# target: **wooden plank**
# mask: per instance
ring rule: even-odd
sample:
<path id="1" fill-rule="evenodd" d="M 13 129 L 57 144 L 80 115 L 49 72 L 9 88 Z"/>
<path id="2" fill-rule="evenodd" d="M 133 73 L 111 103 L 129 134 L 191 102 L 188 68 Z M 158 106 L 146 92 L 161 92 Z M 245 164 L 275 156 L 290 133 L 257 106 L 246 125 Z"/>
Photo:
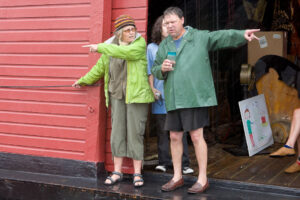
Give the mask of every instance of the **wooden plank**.
<path id="1" fill-rule="evenodd" d="M 133 162 L 132 159 L 130 159 L 126 157 L 123 159 L 123 166 L 133 166 Z M 112 155 L 110 152 L 106 152 L 105 157 L 106 155 L 106 162 L 109 166 L 109 164 L 113 164 Z"/>
<path id="2" fill-rule="evenodd" d="M 285 169 L 287 163 L 291 163 L 292 159 L 291 157 L 283 157 L 285 158 L 278 159 L 274 158 L 266 165 L 264 169 L 260 170 L 255 176 L 250 179 L 252 181 L 250 182 L 261 183 L 268 183 L 272 178 Z"/>
<path id="3" fill-rule="evenodd" d="M 53 42 L 58 41 L 62 41 L 67 42 L 72 41 L 76 42 L 77 41 L 88 42 L 89 38 L 89 31 L 87 30 L 42 30 L 44 31 L 38 30 L 28 30 L 30 31 L 18 30 L 10 31 L 2 30 L 4 31 L 0 31 L 0 40 L 1 42 L 5 41 L 6 42 L 46 42 L 50 41 Z"/>
<path id="4" fill-rule="evenodd" d="M 68 65 L 73 66 L 82 66 L 87 64 L 89 60 L 89 56 L 87 55 L 57 55 L 46 55 L 26 54 L 0 54 L 0 65 L 6 65 L 4 64 L 15 65 L 13 64 L 20 65 L 45 65 L 45 64 L 49 65 L 68 66 Z"/>
<path id="5" fill-rule="evenodd" d="M 106 142 L 105 146 L 106 146 L 105 150 L 107 153 L 111 153 L 111 144 L 108 142 Z"/>
<path id="6" fill-rule="evenodd" d="M 87 125 L 86 140 L 85 159 L 90 161 L 92 160 L 96 162 L 104 162 L 105 160 L 104 150 L 105 146 L 104 144 L 105 140 L 105 121 L 106 113 L 104 95 L 103 88 L 92 88 L 87 91 L 89 97 L 87 100 L 88 105 L 100 110 L 100 115 L 96 113 L 89 113 L 87 116 Z M 90 39 L 91 43 L 96 43 L 102 40 L 107 37 L 110 31 L 111 11 L 111 0 L 94 0 L 91 5 L 92 13 L 90 20 Z M 98 56 L 91 54 L 89 62 L 90 66 L 93 66 L 97 61 Z"/>
<path id="7" fill-rule="evenodd" d="M 272 159 L 268 156 L 255 156 L 255 159 L 252 160 L 254 161 L 250 163 L 247 167 L 235 174 L 234 175 L 233 179 L 235 180 L 242 181 L 247 181 L 253 177 L 262 170 L 264 169 L 264 167 L 268 165 Z"/>
<path id="8" fill-rule="evenodd" d="M 13 77 L 13 78 L 4 77 L 0 77 L 0 83 L 1 87 L 6 87 L 4 86 L 11 87 L 16 87 L 13 89 L 20 87 L 19 89 L 22 89 L 22 87 L 32 87 L 26 89 L 31 89 L 49 91 L 62 91 L 67 92 L 76 91 L 79 89 L 77 88 L 73 88 L 72 85 L 77 79 L 69 80 L 67 79 L 63 80 L 56 79 L 58 80 L 47 78 L 49 79 L 43 78 L 17 78 Z M 87 88 L 92 88 L 101 87 L 98 85 L 96 86 L 89 86 L 83 87 L 80 89 L 87 90 L 89 89 Z M 35 85 L 38 88 L 34 88 Z M 61 87 L 55 87 L 57 86 L 63 86 Z"/>
<path id="9" fill-rule="evenodd" d="M 44 90 L 14 89 L 1 89 L 0 87 L 0 99 L 21 100 L 35 101 L 46 102 L 68 103 L 86 103 L 87 96 L 86 92 L 84 88 L 80 89 L 78 89 L 75 91 L 50 91 Z"/>
<path id="10" fill-rule="evenodd" d="M 148 5 L 148 0 L 132 0 L 128 1 L 120 0 L 113 0 L 112 3 L 112 7 L 113 9 L 118 8 L 130 8 L 147 7 Z"/>
<path id="11" fill-rule="evenodd" d="M 105 163 L 105 170 L 109 172 L 115 171 L 114 170 L 114 165 L 113 164 Z M 123 171 L 123 173 L 124 173 L 124 172 Z"/>
<path id="12" fill-rule="evenodd" d="M 112 164 L 113 166 L 113 161 L 111 152 L 106 152 L 105 155 L 105 159 L 106 157 L 105 161 L 105 165 L 109 165 Z"/>
<path id="13" fill-rule="evenodd" d="M 131 167 L 133 170 L 133 160 L 129 158 L 125 157 L 123 161 L 123 166 L 125 167 L 128 166 L 126 167 Z"/>
<path id="14" fill-rule="evenodd" d="M 123 15 L 125 14 L 130 16 L 136 20 L 143 20 L 147 19 L 147 7 L 140 7 L 138 8 L 134 8 L 118 9 L 113 9 L 112 12 L 112 19 L 114 20 L 121 15 Z"/>
<path id="15" fill-rule="evenodd" d="M 285 173 L 283 170 L 278 174 L 273 177 L 273 178 L 268 181 L 268 184 L 276 185 L 281 186 L 289 187 L 292 183 L 293 181 L 297 179 L 297 174 L 293 173 L 295 174 L 289 174 Z M 290 165 L 286 165 L 286 167 L 284 169 L 288 167 Z"/>
<path id="16" fill-rule="evenodd" d="M 211 166 L 215 164 L 213 163 L 215 163 L 222 159 L 226 156 L 230 156 L 230 154 L 223 150 L 220 144 L 216 144 L 215 143 L 214 148 L 209 148 L 208 153 L 208 165 Z"/>
<path id="17" fill-rule="evenodd" d="M 66 29 L 86 29 L 90 28 L 90 21 L 88 17 L 79 17 L 77 18 L 69 18 L 49 19 L 24 19 L 16 20 L 18 19 L 10 20 L 0 20 L 0 30 L 41 30 Z"/>
<path id="18" fill-rule="evenodd" d="M 74 116 L 60 115 L 46 114 L 20 113 L 16 112 L 0 111 L 0 121 L 3 122 L 12 122 L 28 124 L 47 125 L 57 126 L 70 127 L 75 127 L 82 128 L 86 127 L 86 117 L 84 116 Z"/>
<path id="19" fill-rule="evenodd" d="M 30 136 L 18 135 L 14 135 L 2 133 L 0 133 L 0 144 L 9 145 L 13 145 L 27 147 L 51 149 L 69 151 L 79 152 L 83 152 L 84 146 L 84 141 L 76 140 L 78 141 L 68 139 L 54 138 L 44 137 Z"/>
<path id="20" fill-rule="evenodd" d="M 60 103 L 40 102 L 31 101 L 7 100 L 1 100 L 0 98 L 0 110 L 5 111 L 9 111 L 26 112 L 31 113 L 29 112 L 38 113 L 58 114 L 71 115 L 86 115 L 87 110 L 87 106 L 84 104 L 76 104 Z"/>
<path id="21" fill-rule="evenodd" d="M 232 179 L 235 173 L 239 172 L 240 170 L 248 166 L 251 162 L 251 158 L 247 157 L 243 157 L 234 162 L 230 165 L 224 165 L 223 169 L 222 169 L 214 174 L 214 178 L 228 179 Z M 252 159 L 253 161 L 253 158 Z"/>
<path id="22" fill-rule="evenodd" d="M 0 85 L 17 85 L 21 86 L 32 85 L 70 85 L 81 76 L 88 71 L 91 60 L 97 60 L 100 55 L 92 55 L 80 46 L 90 43 L 92 34 L 99 37 L 100 23 L 90 19 L 101 17 L 99 7 L 105 1 L 77 0 L 8 0 L 2 0 L 0 4 L 0 40 L 1 44 L 0 51 Z M 93 156 L 86 157 L 89 149 L 96 148 L 87 141 L 92 140 L 99 150 L 98 135 L 99 127 L 102 127 L 96 119 L 99 118 L 99 90 L 104 88 L 89 88 L 75 89 L 68 87 L 66 88 L 26 89 L 8 89 L 0 88 L 0 151 L 15 153 L 27 154 L 85 160 L 85 159 L 98 161 L 99 156 L 98 150 L 89 154 Z M 96 110 L 92 113 L 87 111 L 87 104 Z"/>
<path id="23" fill-rule="evenodd" d="M 83 160 L 84 156 L 84 153 L 80 152 L 65 151 L 59 150 L 46 149 L 27 147 L 11 145 L 6 145 L 0 144 L 0 151 L 3 152 L 7 152 L 19 154 L 24 154 L 42 156 L 52 157 L 61 158 L 67 158 L 72 159 Z"/>
<path id="24" fill-rule="evenodd" d="M 299 172 L 294 174 L 293 174 L 295 178 L 294 179 L 289 185 L 289 187 L 300 188 L 300 173 Z"/>
<path id="25" fill-rule="evenodd" d="M 218 172 L 224 168 L 224 167 L 228 166 L 233 163 L 238 161 L 238 158 L 230 155 L 229 154 L 225 155 L 222 159 L 216 160 L 216 162 L 212 163 L 209 165 L 208 165 L 207 169 L 207 173 L 209 177 L 214 177 L 214 174 Z"/>
<path id="26" fill-rule="evenodd" d="M 133 174 L 134 170 L 133 169 L 133 163 L 132 159 L 126 158 L 124 158 L 122 168 L 122 172 L 124 173 Z M 110 172 L 114 170 L 113 161 L 112 162 L 112 157 L 111 153 L 106 153 L 105 156 L 106 157 L 105 160 L 105 169 Z"/>
<path id="27" fill-rule="evenodd" d="M 146 41 L 147 43 L 147 36 L 145 32 L 140 32 L 142 36 Z"/>
<path id="28" fill-rule="evenodd" d="M 111 123 L 110 117 L 108 117 L 109 121 L 107 123 L 107 127 L 108 131 L 112 128 Z"/>
<path id="29" fill-rule="evenodd" d="M 78 78 L 80 77 L 88 71 L 88 66 L 83 67 L 61 66 L 63 67 L 57 66 L 14 66 L 0 65 L 1 70 L 0 71 L 0 76 L 19 76 L 28 77 L 26 76 L 35 77 L 35 76 L 42 77 L 53 77 L 60 78 L 58 77 L 71 78 Z"/>
<path id="30" fill-rule="evenodd" d="M 0 132 L 2 132 L 14 134 L 19 134 L 35 136 L 48 137 L 62 138 L 69 139 L 76 139 L 83 140 L 85 137 L 85 128 L 78 128 L 70 127 L 72 128 L 64 127 L 52 126 L 42 125 L 22 124 L 14 123 L 0 122 Z"/>
<path id="31" fill-rule="evenodd" d="M 84 45 L 88 44 L 87 42 L 69 43 L 59 42 L 61 43 L 46 43 L 48 42 L 43 43 L 39 42 L 40 43 L 28 42 L 24 43 L 20 42 L 16 43 L 4 43 L 0 45 L 0 53 L 8 54 L 12 53 L 17 54 L 65 54 L 88 54 L 88 49 L 81 47 Z"/>
<path id="32" fill-rule="evenodd" d="M 82 16 L 86 17 L 90 16 L 90 5 L 88 4 L 86 5 L 60 5 L 50 6 L 28 7 L 21 7 L 1 8 L 0 6 L 0 19 L 7 19 L 14 18 L 12 19 L 23 18 L 45 18 L 56 17 L 54 18 L 61 17 L 67 17 Z"/>
<path id="33" fill-rule="evenodd" d="M 105 138 L 110 138 L 111 130 L 112 126 L 111 121 L 111 106 L 109 106 L 107 116 L 107 124 L 106 122 L 107 126 L 106 124 L 107 128 L 107 137 Z"/>
<path id="34" fill-rule="evenodd" d="M 77 90 L 77 88 L 74 88 L 70 86 L 76 81 L 76 79 L 68 80 L 70 79 L 66 79 L 60 78 L 62 79 L 48 78 L 41 78 L 37 77 L 33 78 L 32 77 L 28 78 L 18 77 L 0 77 L 0 82 L 1 86 L 21 86 L 19 87 L 26 86 L 52 86 L 63 85 L 63 86 L 67 85 L 67 87 L 57 87 L 39 88 L 36 89 L 40 89 L 54 90 L 58 91 L 61 90 L 68 91 Z"/>
<path id="35" fill-rule="evenodd" d="M 17 7 L 24 6 L 30 6 L 51 5 L 55 5 L 64 4 L 62 5 L 71 4 L 88 3 L 92 2 L 90 1 L 92 0 L 62 0 L 64 1 L 58 0 L 42 0 L 44 1 L 38 0 L 28 0 L 24 1 L 16 0 L 1 0 L 0 5 L 2 7 L 14 7 L 19 6 Z"/>

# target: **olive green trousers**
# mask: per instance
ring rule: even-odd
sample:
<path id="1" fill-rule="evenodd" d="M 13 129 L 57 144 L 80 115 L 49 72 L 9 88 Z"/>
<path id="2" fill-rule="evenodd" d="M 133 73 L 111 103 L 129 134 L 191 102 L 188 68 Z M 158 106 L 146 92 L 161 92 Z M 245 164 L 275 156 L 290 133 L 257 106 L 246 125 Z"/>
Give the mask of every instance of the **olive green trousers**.
<path id="1" fill-rule="evenodd" d="M 111 138 L 110 138 L 112 154 L 115 157 L 127 157 L 131 158 L 135 160 L 144 160 L 144 135 L 147 118 L 148 112 L 148 103 L 141 103 L 125 104 L 125 100 L 124 98 L 120 100 L 118 99 L 110 98 L 111 102 L 111 109 L 112 113 L 111 115 L 112 125 Z"/>

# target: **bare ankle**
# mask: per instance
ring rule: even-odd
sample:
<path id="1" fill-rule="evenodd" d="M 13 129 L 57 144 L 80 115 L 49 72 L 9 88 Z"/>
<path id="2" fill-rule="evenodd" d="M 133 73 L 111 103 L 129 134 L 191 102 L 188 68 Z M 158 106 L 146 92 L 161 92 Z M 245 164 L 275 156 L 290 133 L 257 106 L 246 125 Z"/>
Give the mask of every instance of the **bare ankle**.
<path id="1" fill-rule="evenodd" d="M 175 182 L 176 182 L 182 179 L 182 176 L 175 176 L 171 179 Z"/>
<path id="2" fill-rule="evenodd" d="M 197 183 L 198 182 L 204 184 L 207 182 L 208 178 L 205 176 L 206 177 L 202 176 L 204 177 L 198 177 Z"/>

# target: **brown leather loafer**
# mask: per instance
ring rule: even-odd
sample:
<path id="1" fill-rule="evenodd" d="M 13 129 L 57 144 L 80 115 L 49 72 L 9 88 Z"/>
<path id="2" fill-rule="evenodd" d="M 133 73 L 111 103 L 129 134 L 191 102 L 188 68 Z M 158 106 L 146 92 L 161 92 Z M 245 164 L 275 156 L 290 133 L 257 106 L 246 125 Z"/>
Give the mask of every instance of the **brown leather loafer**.
<path id="1" fill-rule="evenodd" d="M 188 193 L 194 194 L 199 193 L 201 193 L 208 189 L 209 185 L 208 179 L 206 183 L 203 187 L 200 183 L 197 182 L 191 187 L 188 189 Z"/>
<path id="2" fill-rule="evenodd" d="M 285 173 L 291 173 L 300 172 L 300 165 L 296 162 L 298 161 L 295 162 L 290 166 L 286 169 L 285 168 Z"/>
<path id="3" fill-rule="evenodd" d="M 277 157 L 292 156 L 296 154 L 294 153 L 296 153 L 294 149 L 287 148 L 285 147 L 281 147 L 281 148 L 274 152 L 270 154 L 270 157 Z"/>
<path id="4" fill-rule="evenodd" d="M 161 189 L 162 191 L 166 191 L 166 192 L 175 190 L 176 189 L 184 185 L 184 179 L 182 178 L 176 182 L 172 180 L 171 180 L 167 183 L 162 186 Z"/>

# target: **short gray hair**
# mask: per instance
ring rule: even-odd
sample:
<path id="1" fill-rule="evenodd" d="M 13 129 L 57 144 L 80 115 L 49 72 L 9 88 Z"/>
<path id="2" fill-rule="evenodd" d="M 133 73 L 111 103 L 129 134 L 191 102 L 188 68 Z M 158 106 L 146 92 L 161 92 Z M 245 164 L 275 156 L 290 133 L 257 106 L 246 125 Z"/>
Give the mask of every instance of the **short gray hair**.
<path id="1" fill-rule="evenodd" d="M 183 16 L 183 12 L 180 8 L 176 7 L 170 7 L 165 10 L 163 16 L 164 14 L 164 18 L 166 15 L 174 14 L 176 15 L 181 19 Z"/>

